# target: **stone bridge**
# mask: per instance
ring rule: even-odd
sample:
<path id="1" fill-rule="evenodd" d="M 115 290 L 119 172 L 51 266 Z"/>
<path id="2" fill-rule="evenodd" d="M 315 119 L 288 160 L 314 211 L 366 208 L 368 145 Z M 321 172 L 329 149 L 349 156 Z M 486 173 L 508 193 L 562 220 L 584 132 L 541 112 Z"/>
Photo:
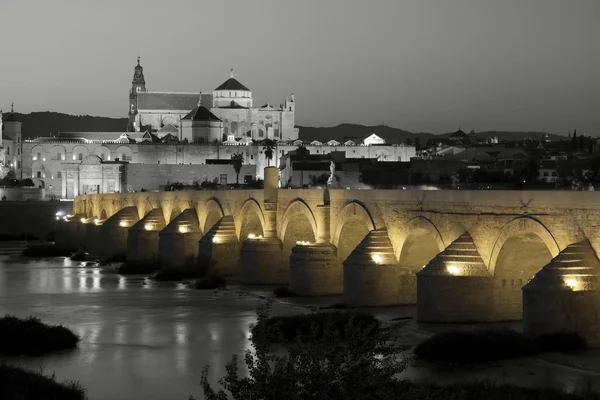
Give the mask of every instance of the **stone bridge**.
<path id="1" fill-rule="evenodd" d="M 126 254 L 128 261 L 150 262 L 157 261 L 165 268 L 192 265 L 200 260 L 211 261 L 219 272 L 245 284 L 288 284 L 293 293 L 309 296 L 343 294 L 345 303 L 351 306 L 377 306 L 417 303 L 418 320 L 434 322 L 479 322 L 524 320 L 524 331 L 536 334 L 576 330 L 594 344 L 600 343 L 600 303 L 598 278 L 600 263 L 596 255 L 600 249 L 600 193 L 560 191 L 442 191 L 277 189 L 277 168 L 266 168 L 264 190 L 250 190 L 128 193 L 78 196 L 74 203 L 73 217 L 62 223 L 56 239 L 59 245 L 84 247 L 93 255 L 104 257 Z"/>

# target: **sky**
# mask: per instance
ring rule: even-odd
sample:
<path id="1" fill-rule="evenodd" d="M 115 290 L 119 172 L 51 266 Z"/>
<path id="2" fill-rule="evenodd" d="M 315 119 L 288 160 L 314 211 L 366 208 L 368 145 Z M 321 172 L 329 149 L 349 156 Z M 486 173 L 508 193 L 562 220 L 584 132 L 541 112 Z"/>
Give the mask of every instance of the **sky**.
<path id="1" fill-rule="evenodd" d="M 292 91 L 296 98 L 296 124 L 304 126 L 334 126 L 343 122 L 370 125 L 384 124 L 414 132 L 444 133 L 457 130 L 510 130 L 543 131 L 565 135 L 574 128 L 581 134 L 600 135 L 600 0 L 217 0 L 2 0 L 0 30 L 0 109 L 9 110 L 12 99 L 18 112 L 47 111 L 111 117 L 127 117 L 128 95 L 138 54 L 141 58 L 148 91 L 211 91 L 228 78 L 230 68 L 234 68 L 235 77 L 253 91 L 254 103 L 279 105 Z"/>

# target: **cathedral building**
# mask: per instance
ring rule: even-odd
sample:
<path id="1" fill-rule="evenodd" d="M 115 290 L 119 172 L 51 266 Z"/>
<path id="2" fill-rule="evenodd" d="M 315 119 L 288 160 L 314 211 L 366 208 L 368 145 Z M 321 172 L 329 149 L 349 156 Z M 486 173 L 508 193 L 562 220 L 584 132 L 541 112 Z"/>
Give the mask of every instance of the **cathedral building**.
<path id="1" fill-rule="evenodd" d="M 182 129 L 184 119 L 198 121 L 199 116 L 196 108 L 201 106 L 222 122 L 222 131 L 220 135 L 212 134 L 202 135 L 194 134 L 190 136 L 197 142 L 212 142 L 218 139 L 224 141 L 230 136 L 239 141 L 250 139 L 259 140 L 269 139 L 278 140 L 298 140 L 298 130 L 295 126 L 295 98 L 293 93 L 277 108 L 268 103 L 258 107 L 253 106 L 252 91 L 234 77 L 232 68 L 229 78 L 215 89 L 211 94 L 199 92 L 186 93 L 168 92 L 151 92 L 147 90 L 143 68 L 138 57 L 138 63 L 134 69 L 134 74 L 129 95 L 129 122 L 128 131 L 132 132 L 147 131 L 161 135 L 178 131 L 180 139 L 184 139 Z M 201 115 L 209 115 L 204 110 Z M 216 128 L 216 123 L 211 127 Z"/>

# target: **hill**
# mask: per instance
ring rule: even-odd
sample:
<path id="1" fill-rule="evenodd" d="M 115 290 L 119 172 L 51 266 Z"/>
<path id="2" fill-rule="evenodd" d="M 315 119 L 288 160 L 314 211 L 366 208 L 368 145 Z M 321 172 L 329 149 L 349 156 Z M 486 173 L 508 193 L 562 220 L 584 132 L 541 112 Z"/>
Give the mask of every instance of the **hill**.
<path id="1" fill-rule="evenodd" d="M 27 139 L 42 136 L 49 136 L 61 132 L 125 132 L 127 127 L 128 118 L 112 118 L 89 116 L 90 115 L 76 116 L 54 112 L 33 112 L 29 114 L 14 113 L 22 124 L 23 139 Z"/>
<path id="2" fill-rule="evenodd" d="M 27 114 L 16 113 L 17 118 L 23 123 L 23 135 L 24 139 L 34 138 L 40 136 L 48 136 L 62 132 L 126 132 L 128 118 L 115 118 L 99 117 L 86 115 L 78 116 L 46 111 Z M 418 142 L 423 145 L 432 137 L 445 137 L 453 134 L 451 132 L 440 135 L 434 135 L 430 133 L 415 133 L 383 125 L 371 126 L 346 123 L 331 127 L 311 127 L 297 126 L 300 130 L 300 139 L 308 141 L 317 140 L 321 141 L 332 140 L 343 142 L 350 140 L 359 141 L 374 132 L 389 143 L 413 143 Z M 513 141 L 527 139 L 539 139 L 543 133 L 539 132 L 484 131 L 475 133 L 478 138 L 486 138 L 497 137 L 501 141 Z M 566 137 L 550 134 L 549 139 L 553 141 L 558 141 Z"/>

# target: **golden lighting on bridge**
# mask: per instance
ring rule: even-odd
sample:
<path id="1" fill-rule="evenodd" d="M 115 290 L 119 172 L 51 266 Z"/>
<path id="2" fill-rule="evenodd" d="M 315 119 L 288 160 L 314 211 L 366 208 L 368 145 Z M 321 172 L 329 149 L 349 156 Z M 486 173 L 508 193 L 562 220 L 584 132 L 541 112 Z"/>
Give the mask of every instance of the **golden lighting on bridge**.
<path id="1" fill-rule="evenodd" d="M 125 221 L 121 221 L 119 224 L 120 227 L 127 227 L 128 225 L 129 224 Z"/>
<path id="2" fill-rule="evenodd" d="M 371 259 L 378 265 L 380 265 L 383 261 L 381 255 L 377 254 L 373 254 L 372 256 L 371 254 Z"/>
<path id="3" fill-rule="evenodd" d="M 575 291 L 579 290 L 580 288 L 580 283 L 577 279 L 573 277 L 569 277 L 564 280 L 564 283 L 570 288 Z"/>
<path id="4" fill-rule="evenodd" d="M 151 224 L 145 224 L 144 227 L 146 231 L 151 231 L 153 229 L 153 225 Z"/>
<path id="5" fill-rule="evenodd" d="M 221 241 L 221 240 L 218 236 L 214 236 L 212 240 L 213 243 L 220 243 Z"/>
<path id="6" fill-rule="evenodd" d="M 94 218 L 94 224 L 99 225 L 100 221 L 97 217 L 95 220 Z"/>
<path id="7" fill-rule="evenodd" d="M 262 235 L 258 235 L 258 237 L 256 234 L 250 233 L 247 237 L 247 239 L 252 240 L 258 239 L 262 239 L 263 237 Z"/>
<path id="8" fill-rule="evenodd" d="M 188 232 L 188 228 L 185 226 L 179 226 L 178 230 L 180 233 L 184 233 Z"/>
<path id="9" fill-rule="evenodd" d="M 298 241 L 297 240 L 296 245 L 302 246 L 306 246 L 310 245 L 310 242 L 308 241 Z"/>
<path id="10" fill-rule="evenodd" d="M 461 270 L 462 269 L 458 266 L 454 264 L 449 264 L 446 268 L 449 274 L 450 273 L 452 275 L 456 275 L 460 274 Z"/>

